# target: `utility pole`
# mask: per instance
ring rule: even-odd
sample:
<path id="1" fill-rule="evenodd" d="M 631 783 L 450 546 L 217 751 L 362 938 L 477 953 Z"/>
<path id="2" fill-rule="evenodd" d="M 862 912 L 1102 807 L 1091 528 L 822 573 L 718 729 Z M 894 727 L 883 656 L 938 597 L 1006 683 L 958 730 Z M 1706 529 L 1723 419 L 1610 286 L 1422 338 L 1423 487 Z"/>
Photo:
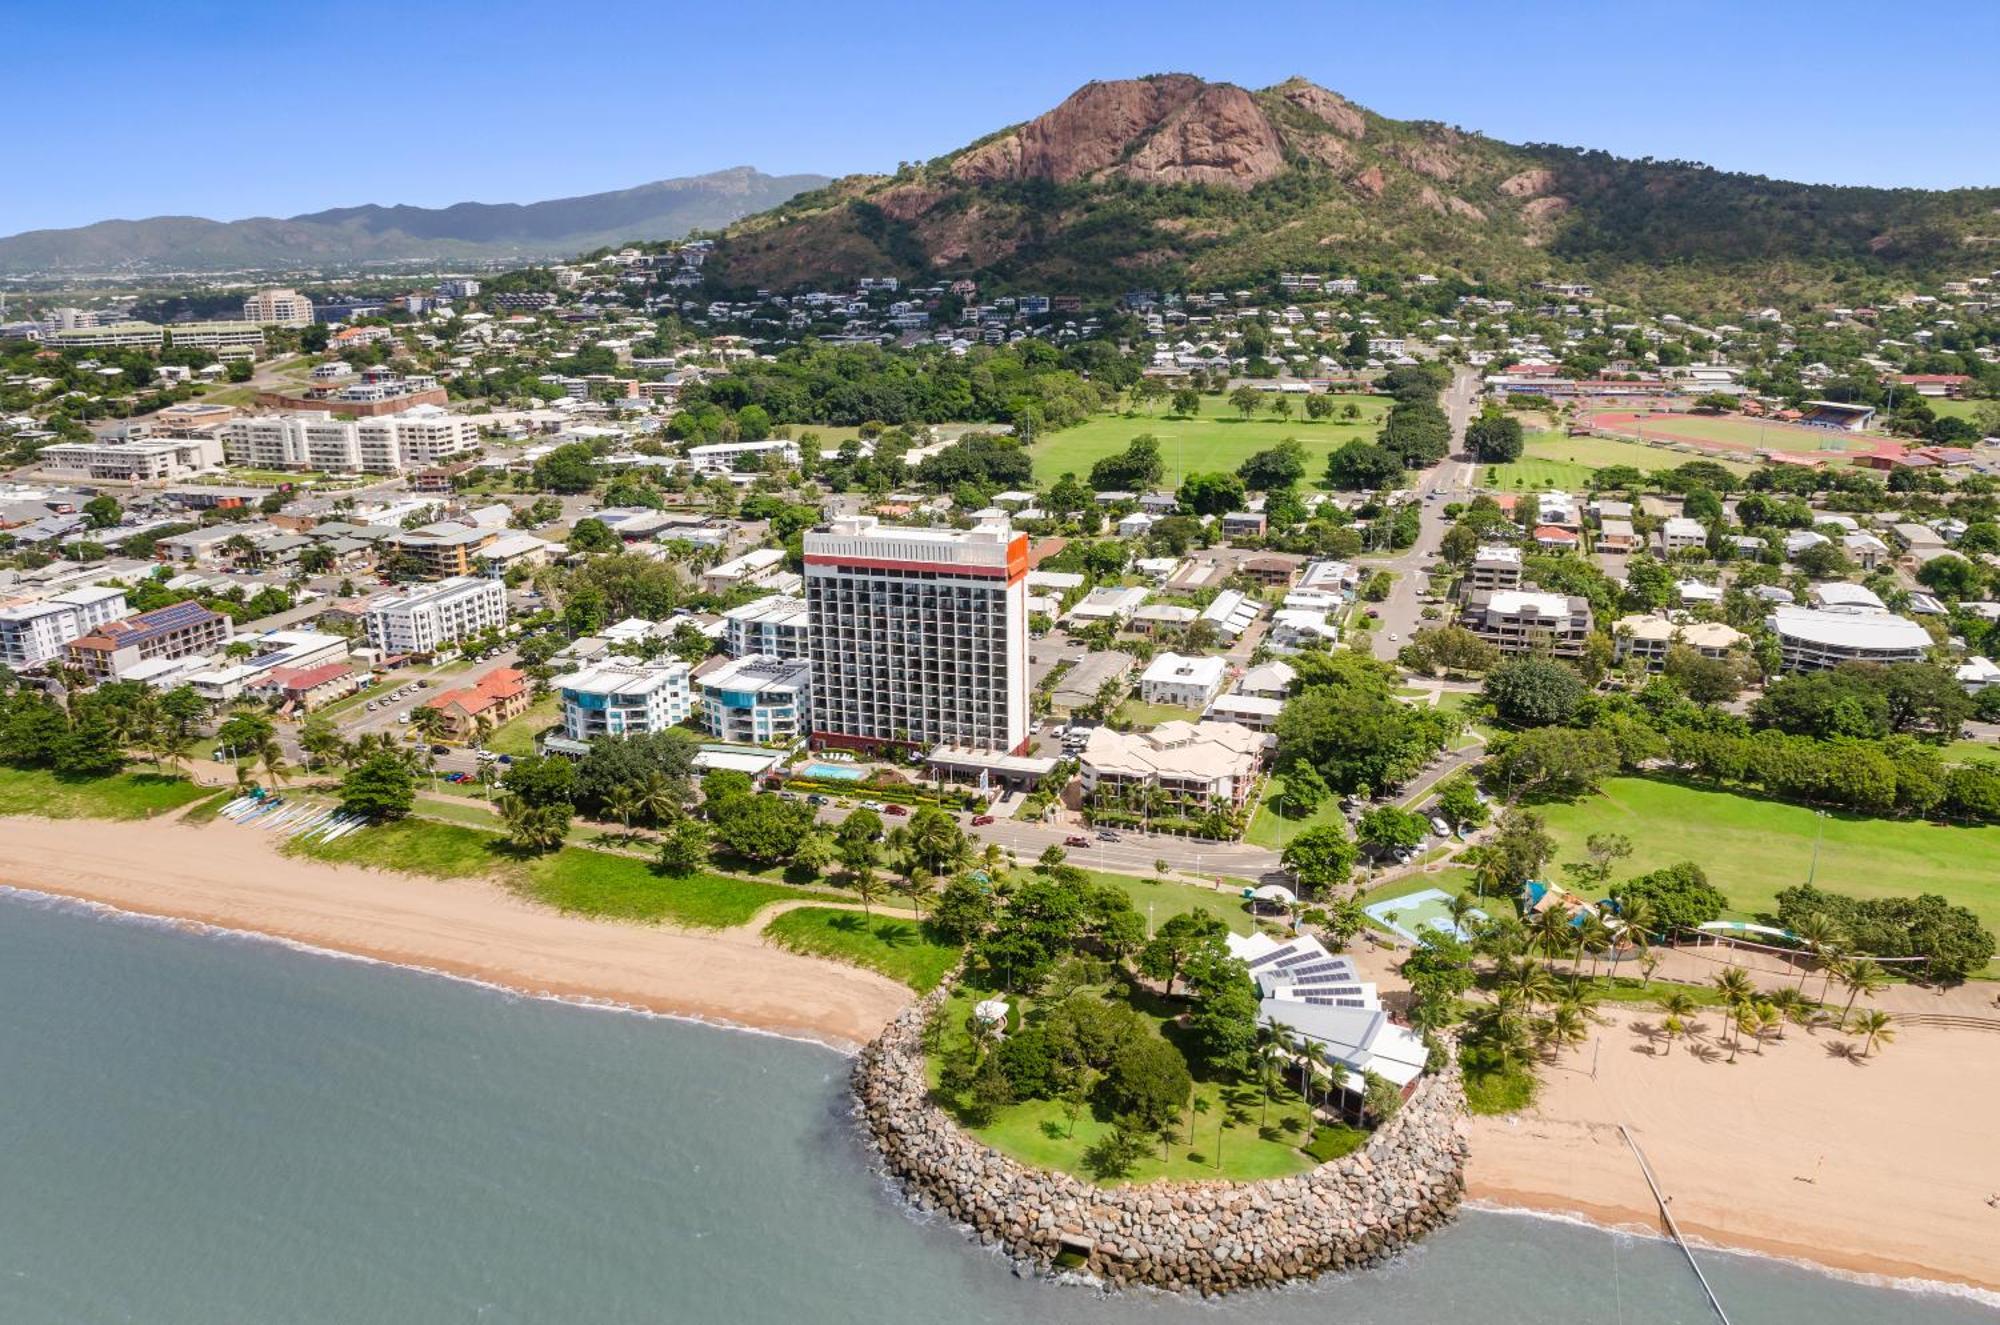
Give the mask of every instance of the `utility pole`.
<path id="1" fill-rule="evenodd" d="M 1816 868 L 1819 855 L 1827 812 L 1823 810 L 1814 810 L 1818 822 L 1813 851 L 1810 864 L 1807 885 L 1811 887 L 1816 876 Z"/>

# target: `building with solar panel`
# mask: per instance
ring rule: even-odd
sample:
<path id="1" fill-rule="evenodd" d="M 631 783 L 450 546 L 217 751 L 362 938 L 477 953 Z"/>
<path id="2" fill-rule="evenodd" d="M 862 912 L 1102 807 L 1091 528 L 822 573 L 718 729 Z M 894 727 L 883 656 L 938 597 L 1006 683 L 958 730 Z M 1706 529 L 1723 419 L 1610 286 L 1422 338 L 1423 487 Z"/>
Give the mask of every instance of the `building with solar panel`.
<path id="1" fill-rule="evenodd" d="M 227 646 L 233 634 L 232 619 L 190 600 L 107 623 L 66 645 L 65 659 L 95 681 L 117 679 L 142 661 L 169 660 L 218 652 Z"/>
<path id="2" fill-rule="evenodd" d="M 1395 1022 L 1381 1005 L 1376 984 L 1361 979 L 1352 957 L 1329 953 L 1317 939 L 1305 934 L 1282 939 L 1262 934 L 1225 936 L 1231 956 L 1244 961 L 1260 996 L 1260 1021 L 1289 1038 L 1318 1042 L 1329 1060 L 1350 1072 L 1347 1087 L 1359 1095 L 1362 1073 L 1380 1076 L 1405 1089 L 1421 1075 L 1429 1053 L 1416 1032 Z"/>

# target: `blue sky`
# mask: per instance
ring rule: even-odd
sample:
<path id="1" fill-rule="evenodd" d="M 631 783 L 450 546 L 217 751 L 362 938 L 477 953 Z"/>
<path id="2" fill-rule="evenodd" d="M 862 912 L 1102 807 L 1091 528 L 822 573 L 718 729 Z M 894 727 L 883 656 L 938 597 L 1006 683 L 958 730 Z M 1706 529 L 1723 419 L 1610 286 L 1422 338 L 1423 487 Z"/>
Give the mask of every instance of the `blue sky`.
<path id="1" fill-rule="evenodd" d="M 1676 4 L 1464 3 L 1185 3 L 1181 0 L 1012 0 L 1002 5 L 775 0 L 526 3 L 521 0 L 352 0 L 339 4 L 0 0 L 11 66 L 36 88 L 0 144 L 0 232 L 160 214 L 279 215 L 367 202 L 535 201 L 746 163 L 774 172 L 889 170 L 1043 111 L 1084 81 L 1177 69 L 1259 87 L 1299 73 L 1390 116 L 1439 119 L 1508 140 L 1565 142 L 1806 180 L 1912 186 L 2000 185 L 1992 56 L 2000 46 L 2000 3 L 1939 0 L 1904 11 L 1838 0 L 1676 0 Z"/>

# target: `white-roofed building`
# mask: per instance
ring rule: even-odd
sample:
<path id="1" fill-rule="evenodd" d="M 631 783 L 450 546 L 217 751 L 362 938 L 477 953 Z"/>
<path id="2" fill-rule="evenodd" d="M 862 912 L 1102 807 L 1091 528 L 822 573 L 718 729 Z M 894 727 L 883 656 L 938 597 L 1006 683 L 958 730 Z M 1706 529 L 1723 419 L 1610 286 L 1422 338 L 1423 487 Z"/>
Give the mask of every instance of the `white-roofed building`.
<path id="1" fill-rule="evenodd" d="M 1200 619 L 1211 624 L 1223 638 L 1232 641 L 1241 636 L 1261 615 L 1263 608 L 1260 602 L 1236 590 L 1224 590 L 1218 594 L 1202 612 Z"/>
<path id="2" fill-rule="evenodd" d="M 1169 651 L 1156 655 L 1140 678 L 1140 696 L 1146 703 L 1176 706 L 1197 711 L 1203 710 L 1221 690 L 1226 679 L 1227 665 L 1221 657 L 1185 656 Z"/>
<path id="3" fill-rule="evenodd" d="M 1721 622 L 1677 622 L 1663 615 L 1646 614 L 1623 617 L 1613 625 L 1614 659 L 1621 662 L 1628 657 L 1640 657 L 1651 670 L 1657 671 L 1664 665 L 1668 652 L 1675 646 L 1688 647 L 1707 657 L 1720 658 L 1746 639 L 1742 633 Z"/>
<path id="4" fill-rule="evenodd" d="M 1328 953 L 1318 940 L 1306 934 L 1283 938 L 1262 934 L 1225 936 L 1230 955 L 1245 962 L 1260 995 L 1259 1020 L 1291 1037 L 1316 1041 L 1331 1061 L 1355 1076 L 1375 1074 L 1404 1089 L 1419 1078 L 1428 1060 L 1428 1051 L 1415 1031 L 1393 1022 L 1381 1005 L 1376 985 L 1361 979 L 1351 958 Z M 1351 1076 L 1342 1085 L 1359 1095 L 1364 1084 Z"/>
<path id="5" fill-rule="evenodd" d="M 1811 585 L 1808 589 L 1808 601 L 1812 607 L 1821 611 L 1851 614 L 1882 613 L 1887 611 L 1887 606 L 1881 598 L 1863 585 L 1842 581 L 1830 581 Z"/>
<path id="6" fill-rule="evenodd" d="M 1466 598 L 1461 623 L 1484 640 L 1507 652 L 1522 652 L 1545 647 L 1558 656 L 1580 656 L 1591 629 L 1591 613 L 1587 599 L 1578 596 L 1515 589 L 1491 591 L 1475 590 Z"/>
<path id="7" fill-rule="evenodd" d="M 1886 612 L 1870 613 L 1836 612 L 1781 606 L 1767 618 L 1767 623 L 1779 639 L 1783 671 L 1827 669 L 1848 662 L 1896 663 L 1922 661 L 1932 644 L 1931 635 L 1918 623 Z"/>
<path id="8" fill-rule="evenodd" d="M 723 612 L 724 630 L 723 641 L 728 654 L 737 658 L 759 655 L 788 659 L 810 658 L 809 608 L 803 598 L 784 595 L 770 595 Z"/>
<path id="9" fill-rule="evenodd" d="M 565 735 L 572 741 L 587 742 L 601 736 L 625 736 L 663 731 L 689 718 L 692 708 L 689 667 L 684 661 L 670 660 L 648 663 L 629 658 L 603 662 L 556 678 L 552 684 L 560 699 Z"/>
<path id="10" fill-rule="evenodd" d="M 1165 814 L 1198 814 L 1212 808 L 1242 806 L 1260 768 L 1267 737 L 1235 723 L 1170 721 L 1146 733 L 1120 733 L 1105 725 L 1094 729 L 1079 758 L 1085 795 L 1116 799 L 1134 790 L 1158 789 L 1166 798 Z"/>

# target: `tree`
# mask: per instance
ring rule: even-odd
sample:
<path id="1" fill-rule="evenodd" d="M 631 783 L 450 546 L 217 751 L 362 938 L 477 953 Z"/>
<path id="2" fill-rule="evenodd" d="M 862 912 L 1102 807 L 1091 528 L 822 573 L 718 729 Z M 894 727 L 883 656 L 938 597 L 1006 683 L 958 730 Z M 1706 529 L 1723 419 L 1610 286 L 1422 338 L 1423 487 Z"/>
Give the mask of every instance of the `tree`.
<path id="1" fill-rule="evenodd" d="M 791 858 L 815 823 L 812 806 L 801 801 L 786 801 L 771 795 L 740 795 L 724 799 L 711 807 L 710 814 L 716 825 L 716 835 L 724 847 L 743 858 L 760 863 L 777 863 Z"/>
<path id="2" fill-rule="evenodd" d="M 964 945 L 975 941 L 983 935 L 995 919 L 995 907 L 991 895 L 976 880 L 960 877 L 947 883 L 932 910 L 928 928 L 955 944 Z"/>
<path id="3" fill-rule="evenodd" d="M 1529 795 L 1571 797 L 1591 793 L 1620 767 L 1621 753 L 1615 733 L 1603 728 L 1539 727 L 1513 734 L 1487 761 L 1484 774 L 1488 787 L 1504 793 L 1510 801 Z"/>
<path id="4" fill-rule="evenodd" d="M 76 777 L 102 777 L 118 772 L 125 763 L 123 747 L 117 733 L 99 707 L 93 706 L 75 716 L 68 732 L 57 740 L 54 756 L 54 768 L 59 774 Z"/>
<path id="5" fill-rule="evenodd" d="M 1346 884 L 1351 877 L 1358 854 L 1357 848 L 1339 822 L 1306 828 L 1285 845 L 1281 855 L 1281 866 L 1293 878 L 1303 896 L 1322 896 L 1334 888 Z"/>
<path id="6" fill-rule="evenodd" d="M 1093 464 L 1090 473 L 1090 488 L 1100 491 L 1146 491 L 1158 484 L 1164 475 L 1165 470 L 1158 439 L 1149 433 L 1132 438 L 1123 452 L 1103 457 Z"/>
<path id="7" fill-rule="evenodd" d="M 566 837 L 571 817 L 571 805 L 566 801 L 537 804 L 516 793 L 510 791 L 501 793 L 495 803 L 512 845 L 522 851 L 544 852 L 560 846 Z"/>
<path id="8" fill-rule="evenodd" d="M 1400 458 L 1377 445 L 1354 439 L 1329 455 L 1325 476 L 1328 487 L 1348 491 L 1374 491 L 1392 487 L 1401 480 L 1404 467 Z"/>
<path id="9" fill-rule="evenodd" d="M 1174 390 L 1171 399 L 1171 409 L 1174 414 L 1186 417 L 1198 416 L 1201 406 L 1201 393 L 1192 387 L 1182 387 Z"/>
<path id="10" fill-rule="evenodd" d="M 1188 1023 L 1194 1056 L 1211 1071 L 1243 1073 L 1257 1041 L 1257 1024 L 1260 1006 L 1256 990 L 1244 963 L 1228 955 L 1220 940 L 1212 940 L 1193 955 L 1184 970 L 1188 984 L 1197 1001 Z"/>
<path id="11" fill-rule="evenodd" d="M 1099 1096 L 1120 1121 L 1140 1131 L 1155 1132 L 1173 1121 L 1194 1086 L 1184 1057 L 1173 1045 L 1156 1035 L 1139 1033 L 1125 1035 L 1116 1046 L 1098 1090 Z"/>
<path id="12" fill-rule="evenodd" d="M 91 529 L 103 529 L 116 527 L 122 519 L 122 509 L 116 499 L 109 495 L 99 495 L 86 502 L 80 511 Z"/>
<path id="13" fill-rule="evenodd" d="M 1503 720 L 1518 726 L 1542 726 L 1569 722 L 1588 691 L 1573 669 L 1553 660 L 1532 655 L 1523 655 L 1508 659 L 1486 675 L 1483 692 Z"/>
<path id="14" fill-rule="evenodd" d="M 1180 505 L 1197 515 L 1217 515 L 1242 509 L 1246 498 L 1244 481 L 1233 474 L 1204 473 L 1191 475 L 1185 480 L 1177 495 Z"/>
<path id="15" fill-rule="evenodd" d="M 934 874 L 941 873 L 955 857 L 964 850 L 966 838 L 955 817 L 935 806 L 926 806 L 919 809 L 912 818 L 909 827 L 912 851 Z"/>
<path id="16" fill-rule="evenodd" d="M 1373 807 L 1363 815 L 1357 827 L 1357 837 L 1361 843 L 1379 852 L 1387 853 L 1414 848 L 1423 841 L 1430 828 L 1422 815 L 1391 805 Z"/>
<path id="17" fill-rule="evenodd" d="M 1246 384 L 1238 387 L 1229 394 L 1229 404 L 1246 420 L 1253 416 L 1263 404 L 1264 393 L 1253 387 Z"/>
<path id="18" fill-rule="evenodd" d="M 1253 454 L 1240 465 L 1236 471 L 1247 490 L 1267 492 L 1290 488 L 1304 477 L 1306 470 L 1306 450 L 1296 439 L 1287 438 L 1277 446 Z"/>
<path id="19" fill-rule="evenodd" d="M 685 877 L 696 873 L 707 863 L 709 850 L 709 831 L 701 822 L 690 817 L 684 817 L 675 821 L 663 834 L 658 859 L 660 870 L 670 876 Z"/>
<path id="20" fill-rule="evenodd" d="M 570 443 L 555 448 L 536 463 L 533 475 L 537 486 L 550 492 L 571 494 L 589 491 L 599 479 L 594 454 L 588 444 Z"/>
<path id="21" fill-rule="evenodd" d="M 1718 918 L 1728 909 L 1728 899 L 1707 880 L 1705 872 L 1695 863 L 1683 861 L 1617 884 L 1612 891 L 1613 900 L 1623 907 L 1634 901 L 1644 901 L 1656 918 L 1658 929 L 1665 933 L 1694 929 Z"/>
<path id="22" fill-rule="evenodd" d="M 1163 982 L 1166 994 L 1173 995 L 1175 983 L 1189 959 L 1226 933 L 1226 925 L 1217 917 L 1206 911 L 1190 911 L 1176 914 L 1161 924 L 1155 934 L 1140 951 L 1137 963 L 1139 971 L 1149 978 Z"/>
<path id="23" fill-rule="evenodd" d="M 568 547 L 572 552 L 589 553 L 619 552 L 623 546 L 622 540 L 601 520 L 594 518 L 586 518 L 579 521 L 571 530 L 568 541 Z"/>
<path id="24" fill-rule="evenodd" d="M 1518 419 L 1490 406 L 1466 428 L 1466 447 L 1475 460 L 1489 464 L 1507 463 L 1519 459 L 1525 447 L 1521 424 Z"/>
<path id="25" fill-rule="evenodd" d="M 501 781 L 505 791 L 530 807 L 561 806 L 567 811 L 573 799 L 575 787 L 575 766 L 563 757 L 530 756 L 513 761 Z"/>
<path id="26" fill-rule="evenodd" d="M 1894 1041 L 1893 1017 L 1885 1011 L 1878 1009 L 1865 1009 L 1860 1013 L 1855 1015 L 1848 1025 L 1849 1032 L 1864 1037 L 1864 1046 L 1861 1056 L 1867 1058 L 1878 1045 L 1885 1045 Z"/>
<path id="27" fill-rule="evenodd" d="M 1435 808 L 1438 815 L 1460 833 L 1483 826 L 1490 813 L 1471 778 L 1461 775 L 1448 779 L 1441 788 Z"/>
<path id="28" fill-rule="evenodd" d="M 1495 836 L 1484 846 L 1479 869 L 1481 891 L 1512 891 L 1538 876 L 1555 851 L 1555 845 L 1541 816 L 1525 809 L 1507 812 L 1499 824 Z"/>

